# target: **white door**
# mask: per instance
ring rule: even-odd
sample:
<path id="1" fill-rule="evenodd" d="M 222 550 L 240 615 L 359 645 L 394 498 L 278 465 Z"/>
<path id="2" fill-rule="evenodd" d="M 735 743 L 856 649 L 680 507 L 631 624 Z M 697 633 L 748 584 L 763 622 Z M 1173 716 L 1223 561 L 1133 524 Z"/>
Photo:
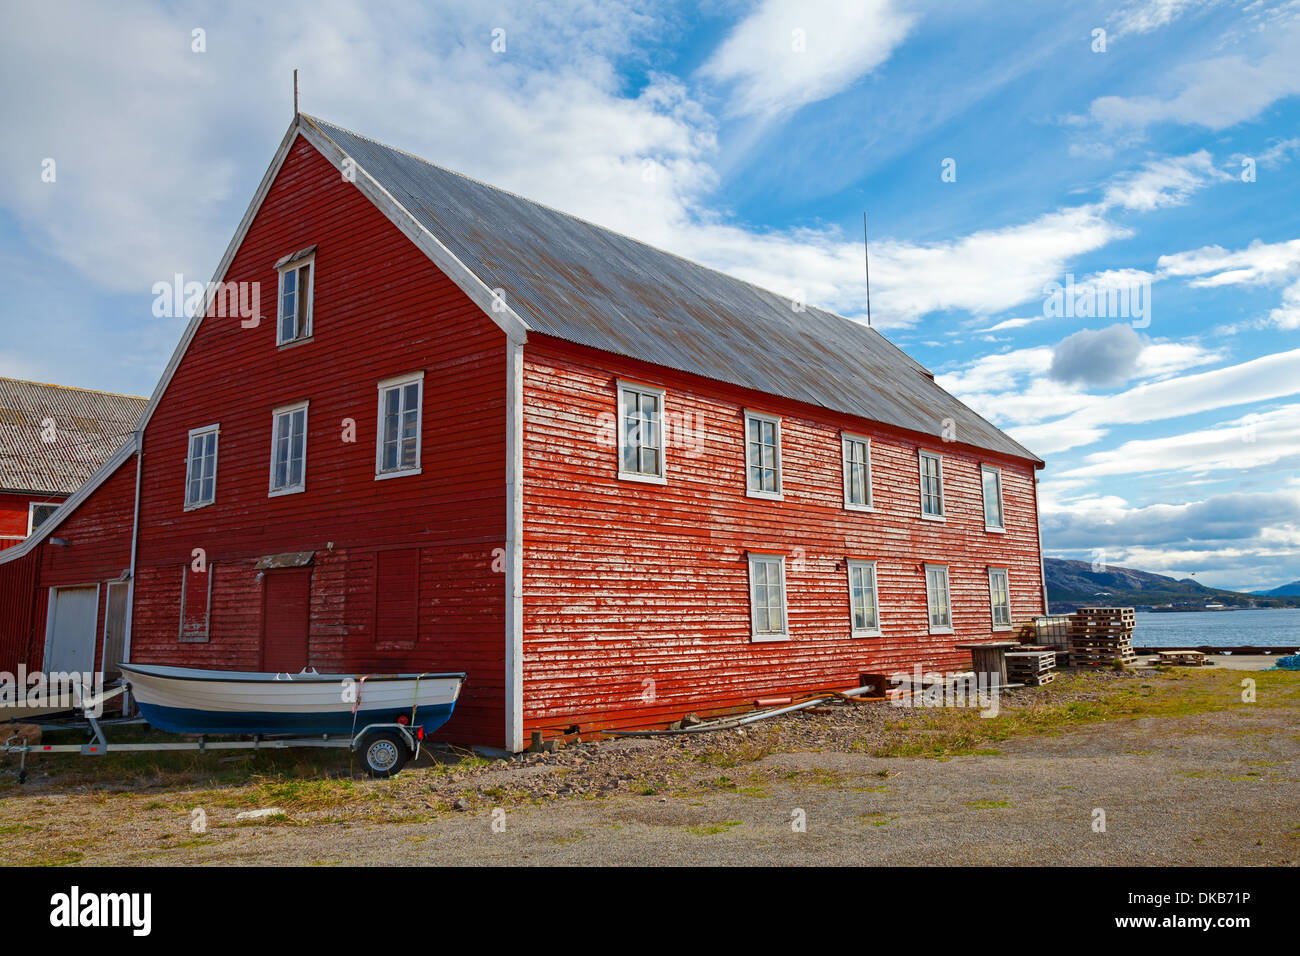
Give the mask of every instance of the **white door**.
<path id="1" fill-rule="evenodd" d="M 89 672 L 93 670 L 98 604 L 98 586 L 52 588 L 43 671 L 47 674 L 57 672 Z"/>

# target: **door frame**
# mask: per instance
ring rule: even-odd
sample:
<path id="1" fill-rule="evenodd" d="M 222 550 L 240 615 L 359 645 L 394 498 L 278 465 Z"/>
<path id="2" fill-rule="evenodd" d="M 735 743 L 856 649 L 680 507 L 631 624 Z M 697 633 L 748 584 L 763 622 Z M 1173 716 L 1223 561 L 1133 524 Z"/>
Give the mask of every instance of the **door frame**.
<path id="1" fill-rule="evenodd" d="M 130 596 L 130 580 L 123 577 L 104 582 L 104 622 L 102 632 L 97 628 L 97 641 L 101 642 L 99 674 L 106 674 L 107 654 L 107 632 L 112 592 L 114 586 L 126 588 L 126 600 L 129 604 Z M 123 622 L 123 659 L 129 661 L 129 649 L 126 629 L 130 611 L 124 607 Z"/>
<path id="2" fill-rule="evenodd" d="M 93 587 L 95 591 L 95 616 L 91 636 L 90 665 L 92 672 L 95 665 L 95 646 L 99 640 L 99 615 L 101 592 L 101 584 L 97 582 L 84 584 L 59 586 L 50 586 L 47 600 L 46 629 L 42 661 L 42 673 L 48 675 L 50 672 L 48 666 L 56 619 L 55 611 L 58 592 L 63 590 L 86 589 Z"/>

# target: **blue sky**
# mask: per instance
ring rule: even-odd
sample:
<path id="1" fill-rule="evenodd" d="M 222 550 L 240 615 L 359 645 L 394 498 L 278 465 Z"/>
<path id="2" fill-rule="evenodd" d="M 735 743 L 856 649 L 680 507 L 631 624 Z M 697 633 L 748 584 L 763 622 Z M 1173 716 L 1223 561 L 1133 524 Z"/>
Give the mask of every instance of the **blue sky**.
<path id="1" fill-rule="evenodd" d="M 1047 459 L 1040 494 L 1046 552 L 1195 577 L 1218 586 L 1253 590 L 1300 578 L 1300 3 L 1164 0 L 1100 3 L 929 3 L 904 0 L 770 0 L 758 3 L 320 3 L 304 4 L 29 4 L 7 8 L 0 52 L 5 137 L 0 145 L 0 274 L 10 295 L 0 314 L 0 374 L 148 395 L 182 331 L 183 319 L 152 316 L 154 282 L 209 279 L 291 116 L 291 69 L 300 67 L 303 110 L 849 317 L 864 315 L 861 213 L 870 212 L 874 324 L 935 372 L 943 385 Z M 1150 305 L 1143 317 L 1046 315 L 1047 292 L 1070 276 L 1086 289 L 1138 291 Z"/>

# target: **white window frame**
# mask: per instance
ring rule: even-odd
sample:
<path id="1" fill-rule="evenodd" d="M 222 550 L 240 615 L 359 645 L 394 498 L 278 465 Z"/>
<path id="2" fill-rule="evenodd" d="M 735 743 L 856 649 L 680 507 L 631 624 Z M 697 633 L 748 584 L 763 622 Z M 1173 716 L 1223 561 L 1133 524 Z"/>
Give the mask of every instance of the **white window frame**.
<path id="1" fill-rule="evenodd" d="M 761 552 L 748 552 L 747 556 L 749 587 L 751 642 L 777 642 L 790 640 L 788 614 L 788 594 L 785 570 L 785 555 Z M 778 570 L 781 604 L 781 633 L 760 632 L 757 623 L 758 605 L 755 590 L 756 583 L 755 566 L 761 563 L 774 564 Z"/>
<path id="2" fill-rule="evenodd" d="M 869 512 L 874 510 L 874 500 L 872 488 L 872 446 L 871 439 L 865 436 L 842 431 L 841 455 L 843 478 L 844 508 L 848 510 Z M 851 443 L 865 444 L 866 449 L 865 468 L 865 485 L 866 499 L 865 503 L 856 503 L 850 501 L 850 469 L 849 448 Z"/>
<path id="3" fill-rule="evenodd" d="M 925 580 L 927 620 L 930 634 L 954 634 L 950 570 L 948 565 L 933 563 L 924 564 Z M 931 610 L 932 604 L 931 571 L 943 571 L 944 583 L 944 592 L 946 600 L 946 609 L 947 625 L 935 624 Z"/>
<path id="4" fill-rule="evenodd" d="M 1002 468 L 986 464 L 981 464 L 980 469 L 981 491 L 984 516 L 984 525 L 986 532 L 999 533 L 1005 533 L 1006 529 L 1005 500 L 1002 478 Z M 1001 521 L 1001 525 L 990 525 L 988 521 L 988 508 L 987 487 L 985 481 L 986 474 L 995 474 L 997 479 L 997 508 L 999 517 Z"/>
<path id="5" fill-rule="evenodd" d="M 383 480 L 422 473 L 422 448 L 423 410 L 425 394 L 423 386 L 425 374 L 423 370 L 390 378 L 377 383 L 376 453 L 375 462 L 375 480 Z M 415 452 L 415 465 L 384 470 L 383 465 L 385 397 L 385 392 L 395 388 L 401 389 L 412 383 L 419 383 L 419 404 L 416 417 Z"/>
<path id="6" fill-rule="evenodd" d="M 272 410 L 272 428 L 268 498 L 304 492 L 306 485 L 306 473 L 308 461 L 309 415 L 309 401 L 305 400 L 278 407 Z M 290 415 L 299 410 L 303 411 L 303 449 L 301 482 L 280 488 L 275 488 L 278 421 L 283 415 Z"/>
<path id="7" fill-rule="evenodd" d="M 852 637 L 881 637 L 882 633 L 880 606 L 878 592 L 877 563 L 871 560 L 849 559 L 847 563 L 847 578 L 849 599 L 850 631 Z M 875 615 L 875 626 L 863 629 L 856 628 L 856 614 L 853 575 L 855 570 L 870 570 L 872 599 Z"/>
<path id="8" fill-rule="evenodd" d="M 667 484 L 667 461 L 666 456 L 667 434 L 665 426 L 666 420 L 666 392 L 663 388 L 626 380 L 617 380 L 616 398 L 617 404 L 617 475 L 618 479 L 653 484 Z M 641 395 L 652 395 L 657 398 L 658 406 L 657 430 L 660 474 L 625 471 L 624 458 L 626 431 L 626 417 L 624 407 L 624 395 L 629 392 Z"/>
<path id="9" fill-rule="evenodd" d="M 293 258 L 277 267 L 279 279 L 277 284 L 276 335 L 277 346 L 284 347 L 311 340 L 314 334 L 314 284 L 316 273 L 314 262 L 315 252 L 298 258 Z M 283 312 L 285 279 L 290 272 L 295 275 L 295 326 L 297 334 L 291 338 L 283 338 Z M 307 304 L 305 329 L 302 320 L 302 310 L 297 287 L 297 271 L 304 266 L 310 266 L 307 287 Z"/>
<path id="10" fill-rule="evenodd" d="M 746 496 L 770 500 L 783 500 L 782 431 L 782 420 L 780 416 L 746 409 L 744 413 L 744 428 L 743 441 Z M 774 451 L 775 477 L 775 491 L 770 491 L 755 487 L 751 479 L 750 446 L 749 432 L 751 422 L 768 423 L 774 425 L 775 447 Z"/>
<path id="11" fill-rule="evenodd" d="M 192 429 L 188 432 L 186 451 L 185 497 L 184 510 L 188 511 L 206 507 L 214 503 L 216 499 L 216 485 L 219 461 L 220 427 L 219 423 Z M 191 469 L 193 464 L 193 447 L 195 438 L 213 433 L 214 439 L 212 474 L 212 497 L 207 500 L 191 501 L 189 496 L 192 479 Z"/>
<path id="12" fill-rule="evenodd" d="M 35 524 L 35 511 L 37 507 L 53 507 L 56 511 L 61 503 L 51 502 L 34 502 L 29 502 L 28 511 L 27 536 L 31 536 L 36 529 Z M 54 516 L 52 511 L 50 515 L 46 519 L 47 521 Z"/>
<path id="13" fill-rule="evenodd" d="M 1013 627 L 1012 622 L 1012 609 L 1010 585 L 1008 567 L 990 566 L 988 571 L 991 621 L 993 631 L 1011 631 Z M 999 606 L 996 602 L 996 590 L 994 586 L 994 579 L 996 575 L 1001 575 L 1005 586 L 1006 600 L 1006 623 L 999 623 L 997 611 Z"/>
<path id="14" fill-rule="evenodd" d="M 921 449 L 918 453 L 918 478 L 920 497 L 920 509 L 921 517 L 926 520 L 941 521 L 946 521 L 946 508 L 943 473 L 943 456 L 939 453 Z M 937 463 L 939 514 L 927 513 L 925 507 L 926 492 L 924 463 L 927 458 L 933 458 Z"/>

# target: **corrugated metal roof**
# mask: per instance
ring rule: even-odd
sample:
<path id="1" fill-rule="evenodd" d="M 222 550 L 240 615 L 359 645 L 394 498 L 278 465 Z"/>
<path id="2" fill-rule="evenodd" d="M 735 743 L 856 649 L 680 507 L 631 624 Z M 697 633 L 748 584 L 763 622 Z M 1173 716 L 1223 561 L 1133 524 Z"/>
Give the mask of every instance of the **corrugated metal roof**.
<path id="1" fill-rule="evenodd" d="M 504 289 L 506 301 L 531 329 L 560 339 L 938 437 L 951 419 L 956 441 L 1036 461 L 1037 457 L 938 386 L 929 372 L 867 325 L 812 306 L 797 313 L 787 298 L 615 232 L 465 176 L 321 120 L 304 116 L 381 186 L 488 287 Z"/>
<path id="2" fill-rule="evenodd" d="M 136 427 L 148 401 L 142 397 L 5 378 L 0 378 L 0 489 L 62 495 L 72 494 L 118 450 Z"/>

